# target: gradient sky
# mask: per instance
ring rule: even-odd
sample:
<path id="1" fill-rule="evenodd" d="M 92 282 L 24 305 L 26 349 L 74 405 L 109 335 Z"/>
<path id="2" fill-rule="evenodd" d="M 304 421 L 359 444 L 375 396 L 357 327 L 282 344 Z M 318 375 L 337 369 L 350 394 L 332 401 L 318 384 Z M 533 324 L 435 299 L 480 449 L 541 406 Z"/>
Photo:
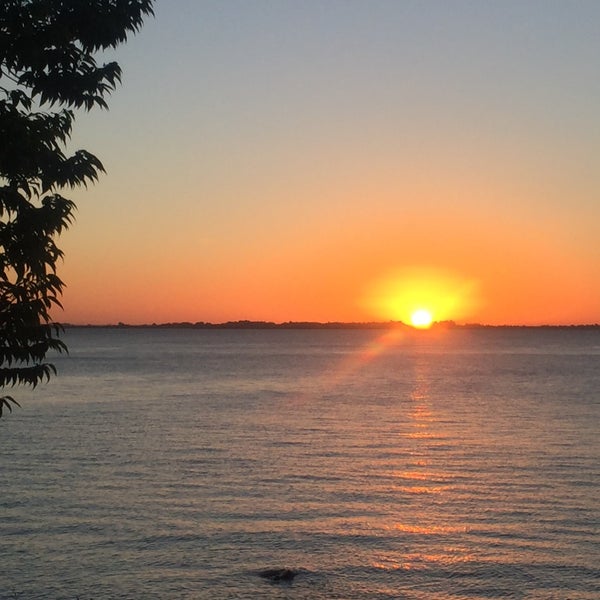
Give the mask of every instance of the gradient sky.
<path id="1" fill-rule="evenodd" d="M 67 285 L 60 321 L 80 323 L 258 320 L 404 320 L 417 304 L 432 309 L 435 318 L 496 324 L 600 323 L 600 2 L 442 1 L 273 0 L 237 1 L 159 0 L 143 30 L 113 54 L 124 69 L 123 85 L 109 98 L 110 110 L 80 115 L 72 144 L 99 155 L 109 172 L 92 188 L 72 194 L 79 207 L 76 224 L 61 238 L 66 257 L 60 272 Z"/>

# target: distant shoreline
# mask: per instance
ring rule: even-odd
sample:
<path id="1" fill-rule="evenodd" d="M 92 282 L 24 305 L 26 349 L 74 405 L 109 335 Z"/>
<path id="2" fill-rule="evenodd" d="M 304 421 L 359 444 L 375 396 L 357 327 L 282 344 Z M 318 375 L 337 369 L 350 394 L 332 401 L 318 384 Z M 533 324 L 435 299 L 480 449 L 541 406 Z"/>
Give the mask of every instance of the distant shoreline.
<path id="1" fill-rule="evenodd" d="M 64 328 L 95 328 L 138 329 L 146 328 L 155 329 L 200 329 L 205 330 L 232 329 L 243 330 L 259 329 L 330 330 L 334 329 L 363 330 L 399 329 L 416 330 L 414 327 L 398 321 L 380 322 L 328 322 L 294 321 L 278 323 L 267 321 L 261 321 L 240 320 L 220 323 L 196 322 L 176 322 L 144 324 L 128 324 L 121 322 L 114 324 L 83 324 L 61 323 Z M 542 325 L 491 325 L 475 323 L 457 324 L 452 321 L 434 322 L 429 329 L 437 330 L 444 329 L 600 329 L 600 324 Z"/>

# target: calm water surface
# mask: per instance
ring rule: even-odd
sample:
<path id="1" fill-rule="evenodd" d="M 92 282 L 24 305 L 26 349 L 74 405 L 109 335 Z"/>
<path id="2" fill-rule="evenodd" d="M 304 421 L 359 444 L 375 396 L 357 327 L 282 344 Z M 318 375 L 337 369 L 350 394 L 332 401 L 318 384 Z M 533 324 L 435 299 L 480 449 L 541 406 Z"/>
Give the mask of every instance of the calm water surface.
<path id="1" fill-rule="evenodd" d="M 36 392 L 16 391 L 23 407 L 0 421 L 0 599 L 163 599 L 224 598 L 325 599 L 461 599 L 494 598 L 578 600 L 600 598 L 600 330 L 460 330 L 404 334 L 380 331 L 216 331 L 137 329 L 77 329 L 66 332 L 71 355 L 55 359 L 61 375 Z M 262 568 L 290 567 L 299 572 L 292 583 L 272 583 L 256 576 Z"/>

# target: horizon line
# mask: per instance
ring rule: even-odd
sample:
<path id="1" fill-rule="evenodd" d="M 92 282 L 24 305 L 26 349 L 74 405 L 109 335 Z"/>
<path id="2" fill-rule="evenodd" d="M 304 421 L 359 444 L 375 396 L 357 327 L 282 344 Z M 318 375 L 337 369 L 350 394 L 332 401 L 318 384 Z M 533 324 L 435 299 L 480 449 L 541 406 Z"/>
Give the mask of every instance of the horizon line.
<path id="1" fill-rule="evenodd" d="M 600 328 L 600 323 L 540 324 L 503 324 L 469 323 L 457 323 L 452 320 L 434 321 L 429 328 L 424 329 L 415 327 L 401 321 L 366 321 L 362 322 L 328 321 L 287 321 L 277 322 L 271 321 L 241 319 L 215 323 L 202 321 L 186 321 L 134 324 L 122 322 L 101 324 L 87 323 L 56 323 L 65 328 L 178 328 L 201 329 L 339 329 L 378 329 L 401 328 L 423 331 L 444 328 L 452 329 L 497 328 Z"/>

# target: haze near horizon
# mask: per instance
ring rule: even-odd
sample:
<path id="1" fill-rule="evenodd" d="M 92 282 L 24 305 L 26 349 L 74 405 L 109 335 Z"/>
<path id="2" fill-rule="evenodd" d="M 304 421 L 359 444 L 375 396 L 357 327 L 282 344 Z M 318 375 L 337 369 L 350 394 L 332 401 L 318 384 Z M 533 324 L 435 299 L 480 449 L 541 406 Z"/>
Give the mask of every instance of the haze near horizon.
<path id="1" fill-rule="evenodd" d="M 97 154 L 109 172 L 93 188 L 73 194 L 79 208 L 77 223 L 61 239 L 66 258 L 60 272 L 67 285 L 58 321 L 86 324 L 248 320 L 282 321 L 409 321 L 417 311 L 428 311 L 432 319 L 495 324 L 567 324 L 600 322 L 600 170 L 596 164 L 600 151 L 599 4 L 594 2 L 387 2 L 205 2 L 161 0 L 139 34 L 114 54 L 124 71 L 123 84 L 109 99 L 110 111 L 78 115 L 72 144 Z"/>

